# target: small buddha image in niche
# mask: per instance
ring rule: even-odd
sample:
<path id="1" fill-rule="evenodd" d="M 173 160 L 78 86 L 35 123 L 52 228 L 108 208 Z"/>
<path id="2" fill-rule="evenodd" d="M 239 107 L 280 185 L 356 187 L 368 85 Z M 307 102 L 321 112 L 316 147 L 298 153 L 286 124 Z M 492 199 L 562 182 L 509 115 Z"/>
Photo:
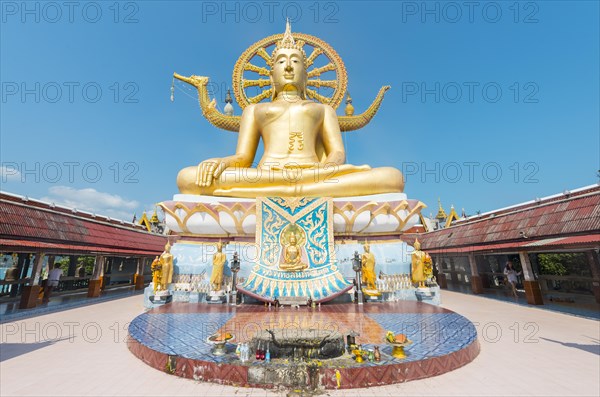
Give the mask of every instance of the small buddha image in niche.
<path id="1" fill-rule="evenodd" d="M 306 243 L 306 237 L 305 233 L 301 228 L 294 224 L 291 224 L 283 230 L 280 235 L 280 243 L 282 247 L 282 253 L 279 265 L 280 270 L 289 271 L 301 271 L 308 268 L 305 257 L 304 246 Z"/>

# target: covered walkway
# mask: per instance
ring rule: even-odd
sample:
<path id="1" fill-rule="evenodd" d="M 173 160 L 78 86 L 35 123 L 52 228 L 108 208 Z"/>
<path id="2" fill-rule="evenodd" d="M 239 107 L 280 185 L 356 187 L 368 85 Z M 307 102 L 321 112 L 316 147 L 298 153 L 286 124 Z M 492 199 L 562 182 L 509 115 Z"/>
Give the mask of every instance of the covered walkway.
<path id="1" fill-rule="evenodd" d="M 0 192 L 0 303 L 8 304 L 1 313 L 7 313 L 6 309 L 18 304 L 19 309 L 30 309 L 40 305 L 41 291 L 49 271 L 57 262 L 64 272 L 55 291 L 59 293 L 85 292 L 90 297 L 98 297 L 110 289 L 131 286 L 141 290 L 150 280 L 150 261 L 162 252 L 167 240 L 166 236 L 147 232 L 144 227 L 103 216 L 3 192 Z"/>
<path id="2" fill-rule="evenodd" d="M 520 273 L 518 287 L 522 290 L 524 299 L 531 305 L 548 304 L 566 309 L 571 312 L 579 310 L 600 310 L 600 184 L 582 188 L 456 221 L 449 227 L 418 235 L 423 250 L 429 253 L 435 260 L 437 277 L 441 286 L 449 285 L 456 290 L 463 290 L 466 286 L 472 293 L 503 297 L 506 290 L 506 280 L 503 270 L 509 260 Z M 415 235 L 402 237 L 409 242 L 414 241 Z"/>

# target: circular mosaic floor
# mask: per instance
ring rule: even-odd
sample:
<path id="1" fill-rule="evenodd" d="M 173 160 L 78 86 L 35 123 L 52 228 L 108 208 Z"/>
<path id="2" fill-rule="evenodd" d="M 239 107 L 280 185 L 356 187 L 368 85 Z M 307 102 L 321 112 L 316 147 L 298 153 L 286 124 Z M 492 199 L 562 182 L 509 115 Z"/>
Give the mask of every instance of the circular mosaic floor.
<path id="1" fill-rule="evenodd" d="M 349 354 L 330 360 L 321 360 L 318 364 L 318 387 L 328 389 L 365 387 L 397 383 L 439 375 L 470 363 L 479 353 L 476 329 L 470 321 L 455 312 L 425 303 L 405 301 L 401 302 L 365 304 L 361 306 L 352 304 L 332 304 L 313 309 L 305 307 L 296 308 L 290 307 L 278 308 L 255 305 L 236 306 L 178 303 L 167 304 L 140 315 L 130 323 L 128 346 L 131 352 L 152 367 L 183 377 L 229 385 L 271 388 L 280 385 L 281 379 L 274 375 L 296 364 L 286 359 L 277 359 L 270 362 L 258 361 L 241 362 L 235 352 L 235 343 L 249 342 L 256 333 L 267 328 L 284 328 L 293 334 L 294 330 L 315 328 L 340 331 L 344 336 L 353 331 L 357 332 L 356 342 L 368 350 L 378 345 L 381 352 L 381 361 L 356 363 Z M 406 358 L 399 359 L 391 356 L 392 348 L 383 342 L 387 330 L 405 334 L 413 343 L 405 348 Z M 207 337 L 221 331 L 234 333 L 235 340 L 227 346 L 227 354 L 219 356 L 213 354 L 212 345 L 207 342 Z"/>

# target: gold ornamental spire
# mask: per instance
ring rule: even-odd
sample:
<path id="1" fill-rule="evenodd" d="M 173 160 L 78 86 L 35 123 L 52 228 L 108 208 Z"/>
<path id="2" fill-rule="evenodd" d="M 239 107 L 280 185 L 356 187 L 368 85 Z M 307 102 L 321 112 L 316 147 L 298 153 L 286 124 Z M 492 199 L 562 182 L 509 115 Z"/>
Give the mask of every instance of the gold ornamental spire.
<path id="1" fill-rule="evenodd" d="M 438 206 L 439 204 L 438 212 L 436 216 L 436 219 L 444 220 L 448 217 L 447 216 L 442 206 L 440 197 L 439 199 L 438 197 Z"/>
<path id="2" fill-rule="evenodd" d="M 291 30 L 291 23 L 288 17 L 286 23 L 286 28 L 282 40 L 278 41 L 274 49 L 270 58 L 271 67 L 275 59 L 275 55 L 279 49 L 293 49 L 297 50 L 302 53 L 303 57 L 303 61 L 306 66 L 307 61 L 307 57 L 305 52 L 303 48 L 305 42 L 301 41 L 296 41 L 293 36 Z"/>
<path id="3" fill-rule="evenodd" d="M 291 30 L 291 24 L 289 18 L 287 18 L 286 21 L 286 27 L 283 38 L 282 39 L 278 45 L 279 48 L 294 48 L 296 44 L 295 40 L 292 35 Z"/>

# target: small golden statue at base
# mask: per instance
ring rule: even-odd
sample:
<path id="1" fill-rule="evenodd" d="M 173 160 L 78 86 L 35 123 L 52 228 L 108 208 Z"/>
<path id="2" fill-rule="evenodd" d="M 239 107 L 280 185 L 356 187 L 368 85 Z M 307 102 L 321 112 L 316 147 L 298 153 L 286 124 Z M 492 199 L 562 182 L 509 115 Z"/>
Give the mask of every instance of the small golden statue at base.
<path id="1" fill-rule="evenodd" d="M 217 252 L 213 257 L 213 266 L 210 281 L 212 291 L 219 291 L 222 289 L 223 279 L 223 275 L 224 267 L 226 260 L 226 254 L 222 253 L 223 245 L 220 240 L 217 244 Z"/>
<path id="2" fill-rule="evenodd" d="M 161 254 L 159 258 L 159 262 L 161 266 L 161 277 L 160 282 L 161 290 L 167 290 L 168 286 L 172 282 L 173 270 L 173 256 L 170 252 L 171 245 L 168 241 L 165 247 L 165 251 Z"/>
<path id="3" fill-rule="evenodd" d="M 376 262 L 374 254 L 370 252 L 370 247 L 368 243 L 365 243 L 363 247 L 364 251 L 361 258 L 362 270 L 362 283 L 370 290 L 376 290 L 376 279 L 375 266 Z"/>
<path id="4" fill-rule="evenodd" d="M 153 289 L 154 295 L 160 288 L 161 281 L 162 275 L 162 267 L 160 263 L 159 258 L 160 257 L 156 256 L 151 265 L 152 277 Z"/>
<path id="5" fill-rule="evenodd" d="M 425 252 L 420 250 L 421 246 L 417 238 L 414 244 L 415 251 L 412 253 L 411 268 L 411 272 L 412 282 L 416 284 L 421 288 L 425 287 L 425 281 L 432 276 L 432 261 L 430 256 Z"/>
<path id="6" fill-rule="evenodd" d="M 363 247 L 365 252 L 361 255 L 361 270 L 362 274 L 361 281 L 364 285 L 362 290 L 365 295 L 373 297 L 381 295 L 381 292 L 377 290 L 376 283 L 376 277 L 375 266 L 376 262 L 374 254 L 370 252 L 370 248 L 369 244 L 365 242 Z"/>
<path id="7" fill-rule="evenodd" d="M 279 269 L 286 271 L 301 271 L 309 267 L 308 265 L 302 261 L 302 247 L 306 240 L 302 230 L 298 227 L 291 224 L 287 231 L 282 232 L 281 237 L 281 242 L 283 246 L 283 262 L 279 264 Z"/>

